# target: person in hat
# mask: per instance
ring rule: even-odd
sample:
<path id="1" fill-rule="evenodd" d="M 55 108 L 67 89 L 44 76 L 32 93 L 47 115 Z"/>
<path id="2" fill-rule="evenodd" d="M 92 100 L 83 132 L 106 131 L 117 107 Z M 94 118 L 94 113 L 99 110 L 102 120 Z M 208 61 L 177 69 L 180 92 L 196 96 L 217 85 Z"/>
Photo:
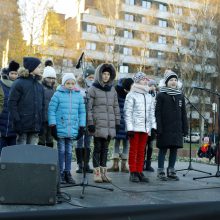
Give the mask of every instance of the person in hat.
<path id="1" fill-rule="evenodd" d="M 12 116 L 13 124 L 14 129 L 18 135 L 17 144 L 31 144 L 38 145 L 38 136 L 41 131 L 43 127 L 44 107 L 44 93 L 42 84 L 38 81 L 41 79 L 41 62 L 38 58 L 34 57 L 23 57 L 23 67 L 19 68 L 18 73 L 19 77 L 13 84 L 11 88 L 8 103 L 9 111 Z"/>
<path id="2" fill-rule="evenodd" d="M 89 89 L 88 93 L 89 97 L 88 116 L 88 130 L 94 137 L 93 165 L 94 169 L 94 182 L 100 183 L 105 182 L 111 182 L 111 178 L 107 175 L 107 161 L 108 149 L 110 140 L 116 136 L 116 131 L 120 126 L 120 111 L 118 103 L 117 93 L 113 85 L 116 75 L 116 71 L 113 65 L 107 63 L 103 63 L 98 66 L 95 72 L 95 80 L 93 84 Z"/>
<path id="3" fill-rule="evenodd" d="M 46 68 L 48 66 L 53 67 L 54 65 L 52 60 L 48 59 L 47 59 L 44 64 Z"/>
<path id="4" fill-rule="evenodd" d="M 9 67 L 1 75 L 0 85 L 3 91 L 4 101 L 3 109 L 0 115 L 0 154 L 3 147 L 14 145 L 16 144 L 16 134 L 13 128 L 13 122 L 12 117 L 9 112 L 8 105 L 8 101 L 9 95 L 13 82 L 17 79 L 18 75 L 18 71 L 19 65 L 20 64 L 13 60 L 9 63 Z"/>
<path id="5" fill-rule="evenodd" d="M 129 171 L 126 165 L 127 164 L 128 154 L 128 146 L 129 146 L 128 142 L 128 138 L 125 129 L 124 111 L 124 107 L 125 99 L 131 87 L 134 82 L 132 78 L 123 78 L 118 81 L 118 85 L 116 85 L 115 89 L 117 93 L 118 97 L 118 101 L 119 105 L 121 118 L 120 121 L 120 129 L 116 131 L 116 135 L 114 144 L 113 157 L 113 163 L 112 167 L 107 171 L 112 172 L 118 172 L 119 170 L 119 159 L 121 159 L 121 172 L 123 172 L 128 173 Z M 122 153 L 120 153 L 120 144 L 121 142 L 123 146 Z"/>
<path id="6" fill-rule="evenodd" d="M 154 172 L 154 168 L 151 165 L 152 156 L 153 150 L 153 142 L 156 136 L 156 131 L 157 130 L 153 129 L 151 131 L 151 136 L 148 137 L 145 152 L 145 157 L 144 166 L 144 170 L 151 172 Z M 156 96 L 156 92 L 157 84 L 155 80 L 151 79 L 148 82 L 149 92 L 155 101 Z"/>
<path id="7" fill-rule="evenodd" d="M 159 180 L 165 181 L 169 179 L 172 180 L 179 180 L 179 178 L 176 174 L 175 169 L 175 164 L 177 155 L 177 151 L 179 148 L 183 148 L 183 136 L 187 135 L 188 131 L 187 118 L 184 96 L 180 89 L 181 85 L 179 81 L 176 73 L 171 70 L 165 70 L 164 77 L 159 84 L 160 88 L 160 92 L 157 94 L 156 101 L 156 113 L 155 111 L 157 126 L 157 147 L 159 148 L 158 159 L 158 167 L 157 176 Z M 169 158 L 167 172 L 167 177 L 164 170 L 164 164 L 166 153 L 169 148 Z"/>
<path id="8" fill-rule="evenodd" d="M 91 135 L 87 135 L 85 134 L 77 141 L 77 145 L 75 149 L 76 156 L 77 162 L 78 167 L 77 168 L 76 173 L 82 173 L 83 169 L 83 163 L 85 166 L 86 172 L 89 173 L 93 173 L 93 171 L 90 167 L 89 163 L 91 151 L 90 145 L 92 136 Z M 94 78 L 95 70 L 93 66 L 88 66 L 83 70 L 83 74 L 78 77 L 77 79 L 77 83 L 78 87 L 86 102 L 87 105 L 88 103 L 88 98 L 86 95 L 87 91 L 94 81 Z M 85 162 L 84 159 L 84 154 L 86 154 L 85 157 L 86 155 Z M 85 151 L 86 149 L 86 153 Z"/>
<path id="9" fill-rule="evenodd" d="M 75 77 L 73 73 L 65 73 L 62 78 L 62 85 L 58 87 L 51 100 L 49 104 L 48 113 L 48 123 L 52 130 L 52 134 L 57 140 L 58 155 L 60 175 L 60 183 L 69 183 L 74 184 L 75 180 L 72 178 L 71 171 L 72 149 L 73 145 L 73 140 L 77 140 L 83 136 L 86 122 L 86 117 L 84 101 L 82 96 L 76 86 L 76 81 Z"/>
<path id="10" fill-rule="evenodd" d="M 133 76 L 134 83 L 130 91 L 126 97 L 124 108 L 124 114 L 126 126 L 127 134 L 129 138 L 130 146 L 129 155 L 129 159 L 130 181 L 133 182 L 149 182 L 149 179 L 143 175 L 144 156 L 145 148 L 148 137 L 151 135 L 151 130 L 152 128 L 156 129 L 155 114 L 154 116 L 155 110 L 155 106 L 153 97 L 149 93 L 147 84 L 148 80 L 146 76 L 143 72 L 138 72 Z"/>
<path id="11" fill-rule="evenodd" d="M 46 66 L 48 67 L 45 67 L 43 73 L 43 77 L 42 84 L 44 88 L 44 120 L 43 131 L 42 135 L 39 136 L 39 143 L 37 144 L 50 147 L 53 147 L 53 138 L 51 134 L 51 129 L 48 125 L 48 109 L 49 103 L 55 91 L 56 76 L 56 72 L 54 68 L 50 66 Z"/>

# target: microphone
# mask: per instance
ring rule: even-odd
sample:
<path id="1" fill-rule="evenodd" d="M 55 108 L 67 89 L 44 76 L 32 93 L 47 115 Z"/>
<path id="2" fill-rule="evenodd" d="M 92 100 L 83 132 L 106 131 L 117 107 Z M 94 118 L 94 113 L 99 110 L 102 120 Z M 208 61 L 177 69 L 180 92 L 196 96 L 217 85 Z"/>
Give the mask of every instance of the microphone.
<path id="1" fill-rule="evenodd" d="M 194 89 L 205 90 L 207 89 L 203 87 L 201 87 L 193 86 Z"/>
<path id="2" fill-rule="evenodd" d="M 81 67 L 81 63 L 84 55 L 84 52 L 83 52 L 78 60 L 77 64 L 76 65 L 76 69 L 79 69 Z"/>

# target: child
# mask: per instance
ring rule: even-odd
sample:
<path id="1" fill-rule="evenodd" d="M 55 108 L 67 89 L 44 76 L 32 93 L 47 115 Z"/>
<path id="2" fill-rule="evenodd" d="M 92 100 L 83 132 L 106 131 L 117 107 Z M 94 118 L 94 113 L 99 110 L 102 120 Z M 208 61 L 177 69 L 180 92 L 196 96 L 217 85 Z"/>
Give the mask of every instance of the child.
<path id="1" fill-rule="evenodd" d="M 175 180 L 179 180 L 179 178 L 176 174 L 175 169 L 175 165 L 177 154 L 177 149 L 183 147 L 183 136 L 186 135 L 188 130 L 185 104 L 185 100 L 183 95 L 179 89 L 180 85 L 178 82 L 178 77 L 176 73 L 170 70 L 166 70 L 163 79 L 160 84 L 162 87 L 157 95 L 156 100 L 156 110 L 157 132 L 157 147 L 159 148 L 158 163 L 158 173 L 157 175 L 160 180 L 165 181 L 168 179 Z M 166 154 L 168 149 L 170 149 L 169 160 L 167 171 L 167 177 L 165 176 L 164 167 L 164 163 Z"/>
<path id="2" fill-rule="evenodd" d="M 3 110 L 0 114 L 0 154 L 3 147 L 14 145 L 16 145 L 16 134 L 13 128 L 13 121 L 8 109 L 8 100 L 11 87 L 13 82 L 17 79 L 18 75 L 17 71 L 19 67 L 18 63 L 14 61 L 11 61 L 8 68 L 6 73 L 1 75 L 0 86 L 2 87 L 4 96 L 4 101 Z"/>
<path id="3" fill-rule="evenodd" d="M 58 155 L 60 174 L 60 184 L 66 183 L 75 184 L 75 182 L 71 174 L 72 147 L 73 143 L 73 139 L 79 139 L 83 134 L 86 119 L 85 114 L 85 107 L 82 95 L 81 95 L 79 90 L 75 87 L 76 81 L 75 77 L 73 73 L 65 73 L 62 78 L 62 85 L 58 87 L 51 100 L 49 104 L 48 115 L 48 123 L 52 130 L 52 135 L 57 139 Z"/>
<path id="4" fill-rule="evenodd" d="M 127 134 L 128 135 L 130 144 L 129 159 L 130 181 L 133 182 L 149 182 L 148 178 L 144 176 L 143 172 L 144 158 L 144 153 L 148 135 L 151 135 L 151 130 L 152 128 L 156 129 L 155 116 L 154 114 L 155 110 L 155 106 L 153 97 L 148 93 L 147 80 L 146 75 L 142 72 L 138 72 L 133 76 L 134 83 L 130 91 L 126 97 L 124 108 L 124 115 L 126 124 Z"/>
<path id="5" fill-rule="evenodd" d="M 86 148 L 86 161 L 84 161 L 85 167 L 87 173 L 93 173 L 93 172 L 92 168 L 91 170 L 89 165 L 90 155 L 91 150 L 90 147 L 91 137 L 92 136 L 84 134 L 77 142 L 77 147 L 75 148 L 77 163 L 78 167 L 76 171 L 76 173 L 82 173 L 83 169 L 84 152 L 84 148 Z M 95 70 L 92 66 L 87 66 L 89 67 L 86 67 L 83 73 L 83 76 L 80 76 L 77 80 L 77 81 L 80 91 L 84 98 L 86 98 L 86 94 L 87 90 L 92 84 L 94 82 L 94 78 Z M 88 98 L 86 101 L 88 105 Z"/>
<path id="6" fill-rule="evenodd" d="M 55 91 L 56 75 L 55 69 L 53 67 L 49 66 L 48 66 L 44 68 L 42 84 L 44 89 L 44 115 L 43 130 L 43 134 L 39 136 L 39 143 L 37 144 L 41 145 L 45 146 L 45 145 L 49 147 L 53 147 L 53 138 L 51 134 L 51 129 L 48 125 L 48 109 L 49 103 Z"/>
<path id="7" fill-rule="evenodd" d="M 152 129 L 151 134 L 152 135 L 148 137 L 147 143 L 145 151 L 145 158 L 146 158 L 144 162 L 144 170 L 151 172 L 154 172 L 154 170 L 152 166 L 151 167 L 151 162 L 153 150 L 153 142 L 155 138 L 156 134 L 156 130 Z M 148 81 L 149 93 L 153 98 L 154 100 L 156 97 L 156 85 L 157 85 L 156 81 L 151 79 L 151 80 Z"/>
<path id="8" fill-rule="evenodd" d="M 197 157 L 203 158 L 204 158 L 204 157 L 209 159 L 209 161 L 215 156 L 214 151 L 215 150 L 211 147 L 209 137 L 204 137 L 203 144 L 199 149 L 197 155 L 199 156 Z"/>
<path id="9" fill-rule="evenodd" d="M 31 144 L 38 145 L 38 135 L 42 130 L 43 126 L 44 104 L 44 96 L 43 87 L 39 81 L 41 78 L 41 62 L 38 58 L 32 57 L 23 57 L 23 67 L 18 70 L 19 77 L 13 84 L 10 91 L 9 99 L 8 103 L 9 111 L 12 116 L 13 124 L 14 129 L 18 135 L 17 144 Z"/>
<path id="10" fill-rule="evenodd" d="M 125 129 L 124 110 L 124 105 L 126 96 L 130 90 L 131 86 L 132 85 L 134 81 L 130 78 L 124 78 L 120 79 L 118 84 L 115 88 L 117 92 L 121 118 L 120 123 L 120 128 L 116 133 L 114 148 L 113 161 L 113 166 L 109 169 L 107 170 L 110 172 L 118 172 L 119 170 L 119 158 L 120 156 L 122 160 L 121 165 L 121 172 L 125 172 L 125 173 L 129 172 L 128 167 L 127 169 L 126 165 L 128 154 L 128 140 L 127 135 Z M 121 155 L 120 153 L 120 149 L 119 151 L 120 143 L 121 141 L 123 145 L 123 151 Z"/>
<path id="11" fill-rule="evenodd" d="M 107 174 L 107 166 L 106 168 L 108 149 L 110 139 L 115 137 L 116 133 L 116 129 L 120 127 L 120 110 L 119 110 L 117 94 L 113 86 L 113 82 L 115 78 L 116 74 L 115 68 L 112 64 L 108 64 L 104 63 L 99 65 L 96 70 L 95 75 L 95 81 L 88 91 L 89 97 L 88 122 L 88 130 L 94 137 L 93 168 L 94 166 L 94 181 L 99 183 L 100 182 L 110 182 L 111 178 Z"/>

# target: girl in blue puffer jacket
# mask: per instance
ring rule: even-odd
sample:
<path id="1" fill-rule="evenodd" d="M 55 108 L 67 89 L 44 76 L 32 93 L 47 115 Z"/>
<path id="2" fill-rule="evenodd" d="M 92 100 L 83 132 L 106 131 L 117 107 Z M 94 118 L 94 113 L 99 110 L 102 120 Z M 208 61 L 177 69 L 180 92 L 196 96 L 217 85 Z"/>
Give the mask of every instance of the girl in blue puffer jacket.
<path id="1" fill-rule="evenodd" d="M 60 174 L 60 179 L 61 183 L 69 183 L 74 184 L 75 182 L 71 175 L 71 166 L 72 152 L 73 140 L 79 139 L 83 135 L 86 122 L 86 118 L 85 107 L 82 95 L 81 95 L 79 90 L 75 87 L 76 81 L 75 77 L 73 73 L 65 73 L 62 79 L 62 85 L 58 87 L 51 100 L 49 104 L 48 113 L 48 119 L 49 125 L 52 130 L 52 134 L 57 141 L 58 150 L 58 154 Z"/>

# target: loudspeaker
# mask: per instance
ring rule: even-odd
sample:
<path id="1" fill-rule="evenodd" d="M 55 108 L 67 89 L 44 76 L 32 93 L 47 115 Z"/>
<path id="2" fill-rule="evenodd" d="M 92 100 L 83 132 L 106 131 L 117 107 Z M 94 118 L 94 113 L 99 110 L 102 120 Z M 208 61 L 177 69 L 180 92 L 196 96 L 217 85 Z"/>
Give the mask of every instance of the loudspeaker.
<path id="1" fill-rule="evenodd" d="M 48 147 L 37 145 L 16 145 L 12 146 L 9 146 L 2 149 L 2 154 L 0 162 L 0 203 L 5 204 L 31 204 L 48 205 L 52 205 L 56 203 L 56 198 L 58 179 L 58 165 L 58 155 L 57 150 Z"/>

